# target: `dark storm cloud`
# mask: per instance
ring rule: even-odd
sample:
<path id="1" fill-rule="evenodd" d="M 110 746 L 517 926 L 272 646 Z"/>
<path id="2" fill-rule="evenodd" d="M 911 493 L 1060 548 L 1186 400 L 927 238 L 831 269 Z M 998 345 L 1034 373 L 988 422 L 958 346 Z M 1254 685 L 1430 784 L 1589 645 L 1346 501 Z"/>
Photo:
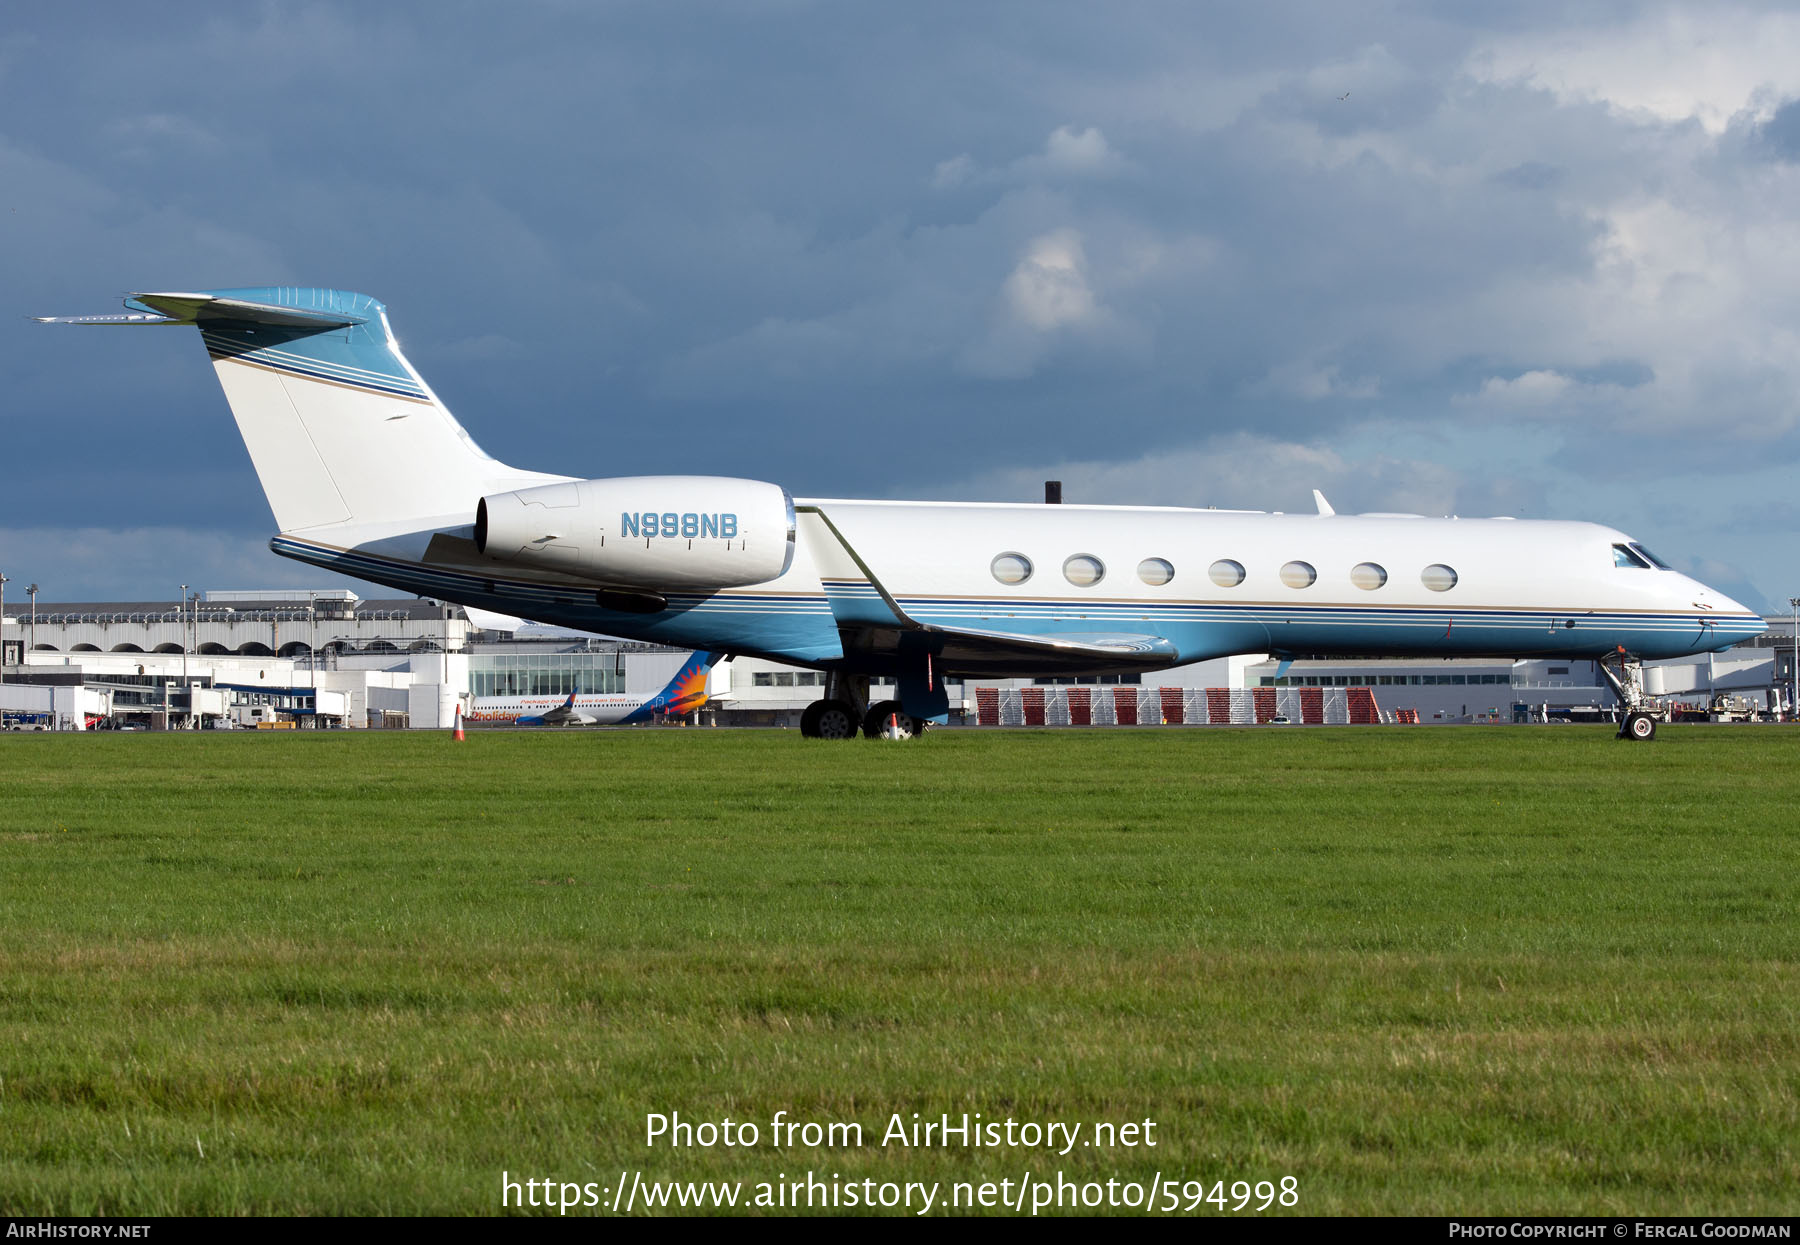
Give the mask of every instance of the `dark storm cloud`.
<path id="1" fill-rule="evenodd" d="M 1720 503 L 1668 533 L 1644 483 L 1731 495 L 1745 470 L 1794 460 L 1794 165 L 1795 27 L 1778 7 L 1514 6 L 1480 16 L 1408 5 L 1285 4 L 1216 12 L 1185 5 L 913 5 L 889 11 L 777 4 L 266 5 L 196 14 L 126 5 L 38 12 L 0 40 L 0 247 L 18 313 L 103 310 L 124 290 L 291 282 L 363 289 L 384 299 L 412 359 L 488 450 L 519 464 L 603 475 L 688 469 L 775 478 L 801 494 L 942 495 L 1019 487 L 1056 465 L 1080 464 L 1106 500 L 1208 500 L 1206 489 L 1258 481 L 1267 507 L 1298 508 L 1322 479 L 1371 509 L 1548 511 L 1636 524 L 1665 547 L 1715 548 L 1738 539 Z M 11 575 L 23 549 L 118 547 L 118 594 L 141 595 L 128 576 L 242 575 L 266 537 L 267 513 L 198 345 L 185 333 L 50 330 L 15 322 L 0 337 L 10 382 L 0 486 L 36 500 L 0 564 Z M 1261 477 L 1201 470 L 1225 451 L 1263 465 Z M 1751 557 L 1773 596 L 1798 568 Z M 1505 441 L 1541 450 L 1538 461 L 1496 458 Z M 318 578 L 266 558 L 269 578 Z"/>

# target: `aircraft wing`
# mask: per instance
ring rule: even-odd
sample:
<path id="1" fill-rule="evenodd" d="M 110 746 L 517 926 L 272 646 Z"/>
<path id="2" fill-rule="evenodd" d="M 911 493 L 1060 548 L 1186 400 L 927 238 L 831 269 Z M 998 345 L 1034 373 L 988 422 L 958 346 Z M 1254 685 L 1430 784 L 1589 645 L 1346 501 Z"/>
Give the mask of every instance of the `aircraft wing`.
<path id="1" fill-rule="evenodd" d="M 1087 633 L 1044 636 L 986 630 L 946 628 L 927 625 L 918 630 L 937 637 L 942 646 L 939 659 L 948 669 L 980 668 L 998 673 L 1014 670 L 1039 673 L 1054 669 L 1099 673 L 1139 671 L 1164 667 L 1179 655 L 1175 645 L 1160 636 L 1125 633 Z"/>
<path id="2" fill-rule="evenodd" d="M 867 623 L 859 628 L 853 646 L 870 655 L 932 652 L 941 668 L 984 677 L 1050 674 L 1060 672 L 1087 674 L 1132 673 L 1169 667 L 1179 655 L 1175 645 L 1159 635 L 1132 633 L 1068 633 L 1045 635 L 924 624 L 902 615 L 893 626 Z"/>

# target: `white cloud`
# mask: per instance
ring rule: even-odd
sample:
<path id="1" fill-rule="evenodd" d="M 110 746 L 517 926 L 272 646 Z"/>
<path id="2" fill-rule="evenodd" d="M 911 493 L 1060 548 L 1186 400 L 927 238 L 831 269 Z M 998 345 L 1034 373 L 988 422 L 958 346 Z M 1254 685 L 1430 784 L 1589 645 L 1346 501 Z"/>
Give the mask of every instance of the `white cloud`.
<path id="1" fill-rule="evenodd" d="M 1558 401 L 1569 392 L 1573 383 L 1568 377 L 1551 370 L 1532 370 L 1511 379 L 1491 376 L 1483 382 L 1477 398 L 1483 403 L 1514 407 L 1539 407 Z"/>
<path id="2" fill-rule="evenodd" d="M 967 373 L 990 379 L 1022 379 L 1035 373 L 1041 365 L 1061 350 L 1099 348 L 1107 354 L 1141 360 L 1148 345 L 1141 331 L 1104 305 L 1096 293 L 1081 232 L 1063 227 L 1036 236 L 999 287 L 985 331 L 962 351 L 958 362 Z"/>
<path id="3" fill-rule="evenodd" d="M 1074 229 L 1062 229 L 1036 238 L 1004 284 L 1002 292 L 1006 304 L 1019 321 L 1043 333 L 1069 325 L 1078 325 L 1094 318 L 1098 307 L 1087 278 L 1087 263 L 1080 236 Z"/>
<path id="4" fill-rule="evenodd" d="M 1780 10 L 1761 12 L 1726 6 L 1681 7 L 1665 6 L 1618 26 L 1593 26 L 1550 33 L 1538 32 L 1495 40 L 1476 50 L 1467 69 L 1479 80 L 1498 82 L 1523 81 L 1544 88 L 1566 102 L 1596 100 L 1621 113 L 1667 122 L 1696 121 L 1710 133 L 1721 134 L 1734 116 L 1744 112 L 1766 117 L 1780 98 L 1800 93 L 1800 14 Z"/>
<path id="5" fill-rule="evenodd" d="M 1595 435 L 1638 428 L 1655 421 L 1670 405 L 1672 386 L 1656 377 L 1636 386 L 1584 381 L 1550 369 L 1533 369 L 1511 377 L 1489 376 L 1475 392 L 1454 394 L 1451 405 L 1517 426 L 1521 421 L 1533 421 L 1552 426 L 1563 426 Z"/>
<path id="6" fill-rule="evenodd" d="M 1022 156 L 996 168 L 984 169 L 966 152 L 937 163 L 929 183 L 937 190 L 953 189 L 973 183 L 994 186 L 1029 185 L 1109 178 L 1131 170 L 1132 162 L 1110 146 L 1103 132 L 1095 125 L 1082 128 L 1066 125 L 1051 131 L 1042 151 Z"/>
<path id="7" fill-rule="evenodd" d="M 1595 226 L 1589 268 L 1497 275 L 1480 298 L 1465 300 L 1451 321 L 1431 324 L 1421 337 L 1441 335 L 1446 355 L 1474 340 L 1517 362 L 1457 401 L 1518 418 L 1571 418 L 1595 430 L 1629 431 L 1634 439 L 1665 438 L 1714 445 L 1745 441 L 1775 444 L 1800 427 L 1800 331 L 1794 324 L 1800 247 L 1785 204 L 1800 186 L 1800 170 L 1779 166 L 1729 188 L 1716 185 L 1684 157 L 1658 164 L 1659 195 L 1588 193 L 1586 215 Z M 1579 377 L 1621 360 L 1634 360 L 1645 375 L 1636 383 L 1588 382 Z M 1691 464 L 1692 449 L 1664 451 Z"/>
<path id="8" fill-rule="evenodd" d="M 1014 167 L 1021 172 L 1040 168 L 1052 172 L 1073 175 L 1107 174 L 1122 169 L 1125 164 L 1123 157 L 1111 149 L 1102 131 L 1096 127 L 1088 127 L 1078 131 L 1070 126 L 1061 126 L 1051 133 L 1042 156 L 1017 163 Z"/>

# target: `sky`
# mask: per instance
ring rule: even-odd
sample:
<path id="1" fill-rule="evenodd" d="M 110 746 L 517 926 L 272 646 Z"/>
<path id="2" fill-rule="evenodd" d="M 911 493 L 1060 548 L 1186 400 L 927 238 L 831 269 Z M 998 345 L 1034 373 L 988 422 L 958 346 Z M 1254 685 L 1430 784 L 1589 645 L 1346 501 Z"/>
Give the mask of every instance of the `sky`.
<path id="1" fill-rule="evenodd" d="M 797 495 L 1031 501 L 1061 478 L 1066 501 L 1310 510 L 1315 487 L 1339 510 L 1586 519 L 1626 529 L 1675 565 L 1763 610 L 1800 594 L 1800 499 L 1800 12 L 1779 4 L 1069 3 L 460 3 L 149 5 L 100 2 L 13 10 L 0 39 L 0 364 L 0 572 L 49 601 L 174 599 L 183 583 L 208 588 L 359 586 L 268 553 L 273 522 L 195 332 L 44 327 L 27 316 L 111 311 L 129 291 L 291 284 L 355 289 L 382 299 L 407 355 L 485 450 L 513 465 L 592 477 L 689 472 L 773 480 Z"/>

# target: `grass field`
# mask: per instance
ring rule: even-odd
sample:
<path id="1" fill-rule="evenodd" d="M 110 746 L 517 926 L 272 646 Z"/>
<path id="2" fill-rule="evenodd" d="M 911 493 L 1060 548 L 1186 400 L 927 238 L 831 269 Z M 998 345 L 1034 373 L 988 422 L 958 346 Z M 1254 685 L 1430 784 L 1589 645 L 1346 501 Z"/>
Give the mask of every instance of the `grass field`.
<path id="1" fill-rule="evenodd" d="M 1800 843 L 1793 729 L 1666 727 L 1649 746 L 1615 742 L 1609 728 L 951 731 L 914 745 L 818 743 L 777 731 L 483 732 L 456 746 L 439 733 L 0 738 L 0 1213 L 499 1212 L 502 1174 L 612 1183 L 623 1168 L 657 1178 L 765 1180 L 812 1171 L 883 1180 L 1088 1179 L 1298 1180 L 1301 1213 L 1795 1213 L 1800 1210 Z M 1155 1149 L 902 1149 L 875 1144 L 890 1114 L 1157 1123 Z M 645 1148 L 645 1115 L 679 1111 L 684 1119 L 759 1121 L 759 1148 Z M 773 1114 L 863 1125 L 864 1148 L 773 1148 L 766 1127 Z"/>

